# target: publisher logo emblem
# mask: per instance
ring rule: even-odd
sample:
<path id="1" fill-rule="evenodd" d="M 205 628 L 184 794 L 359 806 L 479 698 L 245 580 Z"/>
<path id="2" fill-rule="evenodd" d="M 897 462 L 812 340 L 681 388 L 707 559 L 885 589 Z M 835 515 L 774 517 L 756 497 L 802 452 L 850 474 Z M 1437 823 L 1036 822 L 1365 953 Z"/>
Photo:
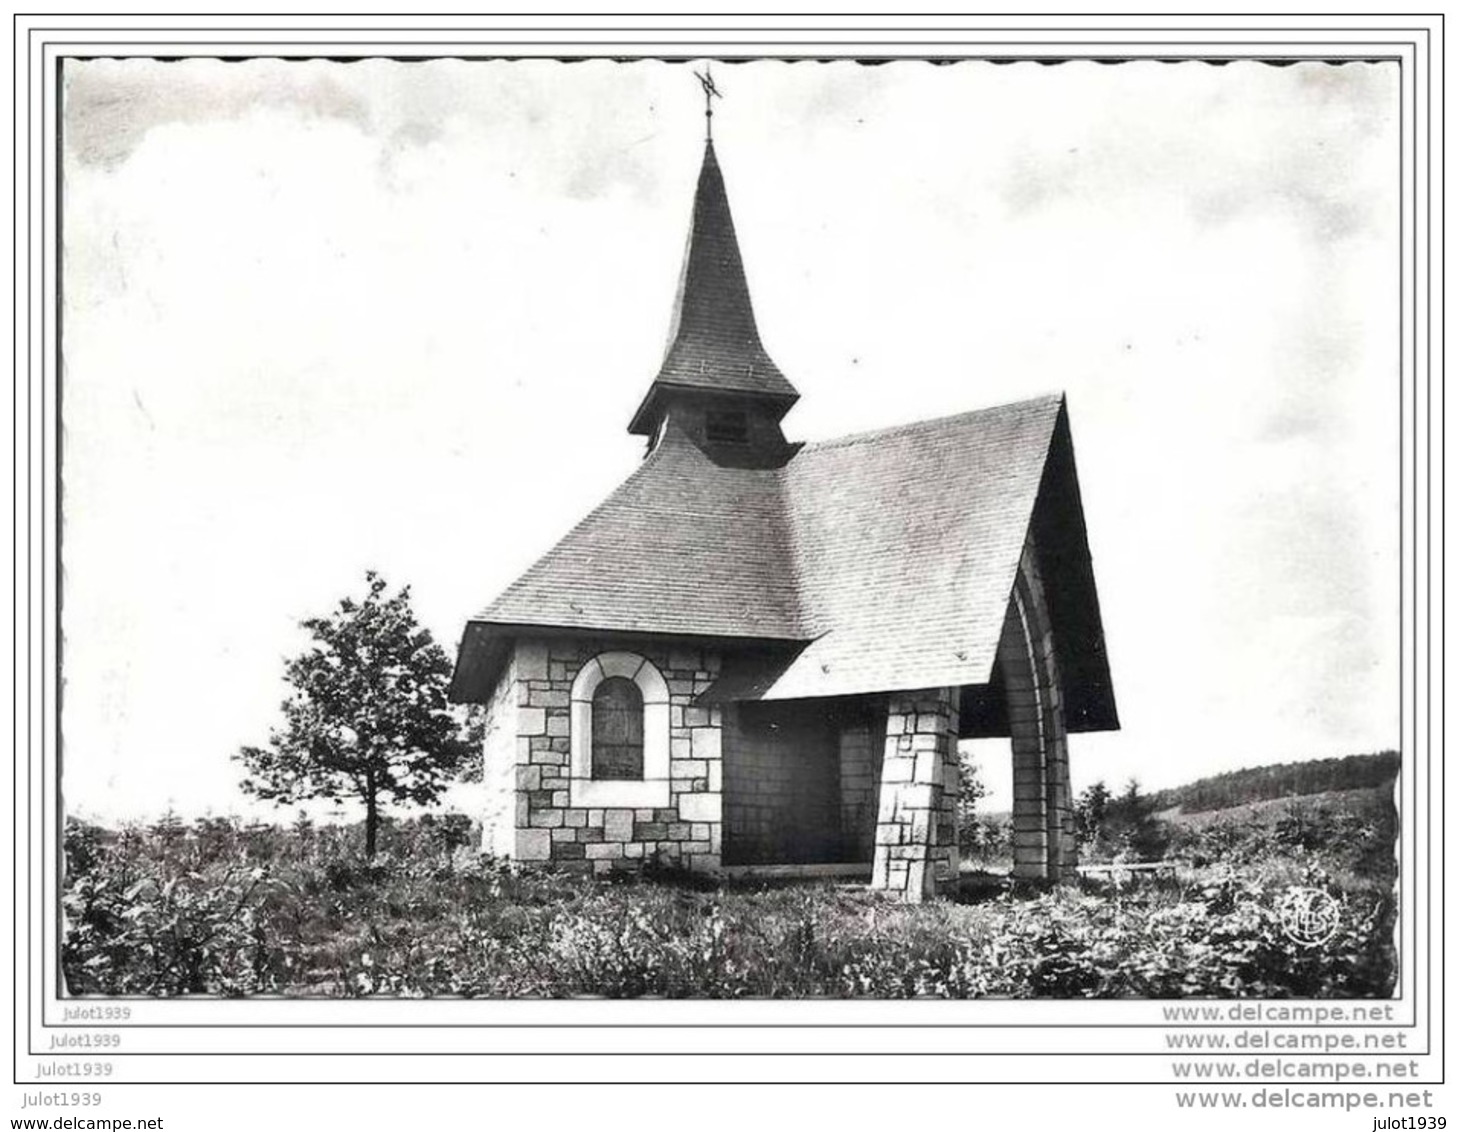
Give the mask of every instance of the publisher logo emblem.
<path id="1" fill-rule="evenodd" d="M 1277 906 L 1282 928 L 1290 939 L 1300 947 L 1319 947 L 1332 937 L 1340 923 L 1341 909 L 1339 903 L 1324 890 L 1306 887 L 1292 887 L 1283 894 Z"/>

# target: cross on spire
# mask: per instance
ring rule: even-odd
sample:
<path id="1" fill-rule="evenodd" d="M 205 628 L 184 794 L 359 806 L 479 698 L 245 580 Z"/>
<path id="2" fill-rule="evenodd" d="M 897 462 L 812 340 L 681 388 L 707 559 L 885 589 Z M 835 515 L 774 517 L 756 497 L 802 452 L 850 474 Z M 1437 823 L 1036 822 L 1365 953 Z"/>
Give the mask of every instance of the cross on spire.
<path id="1" fill-rule="evenodd" d="M 704 72 L 693 72 L 702 87 L 705 99 L 706 135 L 706 140 L 712 142 L 712 98 L 723 98 L 713 80 L 707 63 Z"/>

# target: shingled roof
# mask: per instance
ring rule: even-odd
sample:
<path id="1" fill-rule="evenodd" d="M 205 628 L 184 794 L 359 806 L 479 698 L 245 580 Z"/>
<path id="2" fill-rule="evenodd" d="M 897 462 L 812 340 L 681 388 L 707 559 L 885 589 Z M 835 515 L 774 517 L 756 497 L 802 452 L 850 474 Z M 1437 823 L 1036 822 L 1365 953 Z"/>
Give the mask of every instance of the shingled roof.
<path id="1" fill-rule="evenodd" d="M 670 421 L 663 440 L 625 483 L 474 620 L 457 673 L 456 698 L 477 698 L 485 660 L 466 656 L 494 637 L 546 629 L 720 638 L 729 646 L 752 645 L 752 662 L 730 667 L 720 698 L 788 699 L 988 682 L 1021 553 L 1036 520 L 1055 551 L 1044 565 L 1055 624 L 1068 672 L 1071 727 L 1102 726 L 1115 718 L 1063 399 L 1049 397 L 805 446 L 780 469 L 744 469 L 719 466 Z"/>

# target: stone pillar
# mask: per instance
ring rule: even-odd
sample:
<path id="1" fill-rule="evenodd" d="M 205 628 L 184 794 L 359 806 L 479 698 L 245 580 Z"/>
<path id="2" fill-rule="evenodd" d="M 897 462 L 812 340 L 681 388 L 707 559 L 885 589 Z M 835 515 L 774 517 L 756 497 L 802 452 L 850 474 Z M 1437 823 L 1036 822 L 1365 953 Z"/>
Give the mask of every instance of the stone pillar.
<path id="1" fill-rule="evenodd" d="M 1069 781 L 1067 731 L 1051 623 L 1032 545 L 1025 551 L 1006 617 L 998 654 L 1008 706 L 1013 766 L 1013 796 L 1014 876 L 1023 879 L 1072 880 L 1076 875 L 1076 843 Z"/>
<path id="2" fill-rule="evenodd" d="M 895 892 L 907 901 L 918 902 L 936 894 L 938 882 L 954 880 L 957 862 L 955 812 L 958 783 L 956 745 L 959 689 L 943 688 L 889 695 L 887 728 L 879 794 L 872 887 Z"/>
<path id="3" fill-rule="evenodd" d="M 1044 634 L 1043 669 L 1046 675 L 1038 690 L 1043 704 L 1046 795 L 1046 812 L 1048 831 L 1048 880 L 1067 881 L 1075 878 L 1077 871 L 1077 846 L 1070 785 L 1067 731 L 1051 631 Z"/>
<path id="4" fill-rule="evenodd" d="M 1013 876 L 1020 879 L 1042 879 L 1047 876 L 1048 854 L 1048 819 L 1042 705 L 1024 623 L 1027 610 L 1016 588 L 1006 618 L 999 656 L 1004 677 L 1011 735 L 1013 804 L 1012 811 L 1013 847 Z"/>

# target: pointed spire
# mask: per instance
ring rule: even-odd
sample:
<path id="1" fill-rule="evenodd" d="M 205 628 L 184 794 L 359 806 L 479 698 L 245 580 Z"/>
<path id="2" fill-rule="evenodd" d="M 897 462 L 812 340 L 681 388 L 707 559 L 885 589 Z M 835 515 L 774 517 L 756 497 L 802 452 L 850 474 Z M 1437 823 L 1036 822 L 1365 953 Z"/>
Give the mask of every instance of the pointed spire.
<path id="1" fill-rule="evenodd" d="M 721 171 L 711 137 L 706 143 L 694 204 L 691 228 L 673 312 L 667 352 L 658 375 L 630 425 L 629 432 L 651 436 L 665 397 L 675 389 L 736 394 L 761 399 L 777 409 L 776 420 L 799 397 L 797 392 L 766 353 L 760 341 Z"/>

